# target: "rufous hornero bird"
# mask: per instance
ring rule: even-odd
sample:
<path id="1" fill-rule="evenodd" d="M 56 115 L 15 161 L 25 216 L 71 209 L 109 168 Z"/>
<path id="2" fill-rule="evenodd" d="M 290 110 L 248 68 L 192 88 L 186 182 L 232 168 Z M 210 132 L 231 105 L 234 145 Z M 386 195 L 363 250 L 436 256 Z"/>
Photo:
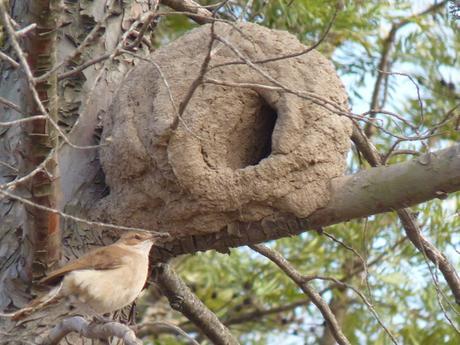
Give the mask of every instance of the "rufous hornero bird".
<path id="1" fill-rule="evenodd" d="M 14 320 L 20 320 L 24 318 L 45 306 L 63 301 L 73 307 L 74 311 L 87 316 L 101 317 L 105 314 L 118 310 L 130 304 L 137 298 L 144 286 L 148 275 L 149 253 L 155 239 L 149 232 L 125 232 L 118 241 L 110 245 L 95 249 L 51 272 L 38 283 L 43 285 L 58 284 L 45 295 L 32 300 L 26 307 L 7 315 Z"/>

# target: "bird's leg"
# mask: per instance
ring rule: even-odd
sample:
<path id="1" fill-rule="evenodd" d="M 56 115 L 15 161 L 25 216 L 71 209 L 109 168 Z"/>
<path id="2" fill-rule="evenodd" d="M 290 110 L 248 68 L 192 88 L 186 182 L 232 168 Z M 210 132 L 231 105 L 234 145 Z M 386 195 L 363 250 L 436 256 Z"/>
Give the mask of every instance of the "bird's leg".
<path id="1" fill-rule="evenodd" d="M 179 295 L 175 295 L 171 298 L 170 303 L 170 305 L 174 310 L 181 311 L 184 301 L 184 297 Z"/>
<path id="2" fill-rule="evenodd" d="M 98 323 L 104 324 L 105 323 L 113 322 L 113 320 L 109 317 L 101 315 L 95 315 L 93 318 L 93 322 Z"/>

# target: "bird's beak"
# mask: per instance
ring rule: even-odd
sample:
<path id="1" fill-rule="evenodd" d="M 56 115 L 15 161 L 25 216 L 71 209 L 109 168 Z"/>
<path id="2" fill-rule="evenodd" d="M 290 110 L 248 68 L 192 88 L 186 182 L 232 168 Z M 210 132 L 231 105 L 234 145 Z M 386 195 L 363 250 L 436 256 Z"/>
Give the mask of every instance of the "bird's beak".
<path id="1" fill-rule="evenodd" d="M 153 242 L 156 242 L 156 238 L 158 238 L 153 234 L 152 233 L 150 234 L 149 235 L 148 239 Z"/>

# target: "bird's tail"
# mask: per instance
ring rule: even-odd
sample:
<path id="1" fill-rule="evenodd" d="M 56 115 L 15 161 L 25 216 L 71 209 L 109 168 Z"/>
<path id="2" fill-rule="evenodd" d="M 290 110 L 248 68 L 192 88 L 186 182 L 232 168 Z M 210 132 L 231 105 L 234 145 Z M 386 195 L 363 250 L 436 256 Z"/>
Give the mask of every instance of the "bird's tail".
<path id="1" fill-rule="evenodd" d="M 36 298 L 30 302 L 24 307 L 12 313 L 0 313 L 0 317 L 10 318 L 15 321 L 18 321 L 28 316 L 38 310 L 54 302 L 58 297 L 62 287 L 62 281 L 60 284 L 54 287 L 46 294 L 42 296 Z"/>

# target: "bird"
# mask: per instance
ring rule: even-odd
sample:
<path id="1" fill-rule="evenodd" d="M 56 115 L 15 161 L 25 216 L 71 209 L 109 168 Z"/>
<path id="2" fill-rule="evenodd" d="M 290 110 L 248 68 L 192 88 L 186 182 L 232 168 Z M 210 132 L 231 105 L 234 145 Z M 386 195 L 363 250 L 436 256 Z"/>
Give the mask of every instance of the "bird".
<path id="1" fill-rule="evenodd" d="M 144 287 L 148 276 L 149 258 L 149 253 L 155 240 L 151 233 L 145 232 L 131 231 L 123 234 L 118 241 L 110 245 L 95 249 L 51 272 L 39 281 L 39 285 L 56 285 L 45 295 L 34 299 L 25 307 L 11 314 L 12 320 L 19 321 L 47 305 L 61 301 L 65 301 L 73 312 L 102 319 L 103 315 L 120 309 L 132 303 L 138 296 Z"/>

